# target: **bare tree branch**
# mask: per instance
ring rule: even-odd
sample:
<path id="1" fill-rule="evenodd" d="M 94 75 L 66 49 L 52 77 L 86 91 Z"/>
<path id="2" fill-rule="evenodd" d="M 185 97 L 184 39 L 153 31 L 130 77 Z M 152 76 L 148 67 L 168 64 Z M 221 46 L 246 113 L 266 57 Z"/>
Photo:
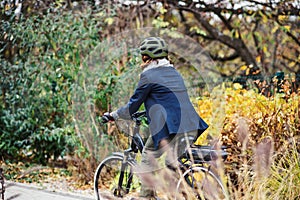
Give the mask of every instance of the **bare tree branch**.
<path id="1" fill-rule="evenodd" d="M 210 35 L 212 37 L 231 48 L 238 52 L 241 57 L 246 63 L 248 65 L 252 65 L 256 67 L 257 67 L 256 61 L 252 56 L 251 52 L 249 51 L 247 47 L 241 39 L 233 38 L 226 35 L 225 35 L 218 30 L 207 22 L 208 21 L 204 20 L 199 11 L 194 9 L 182 7 L 178 8 L 190 12 L 194 14 L 196 19 L 197 19 Z"/>
<path id="2" fill-rule="evenodd" d="M 231 55 L 226 57 L 222 57 L 216 56 L 210 54 L 210 56 L 213 60 L 218 61 L 224 62 L 227 61 L 233 60 L 239 57 L 239 54 L 236 52 L 235 52 Z"/>

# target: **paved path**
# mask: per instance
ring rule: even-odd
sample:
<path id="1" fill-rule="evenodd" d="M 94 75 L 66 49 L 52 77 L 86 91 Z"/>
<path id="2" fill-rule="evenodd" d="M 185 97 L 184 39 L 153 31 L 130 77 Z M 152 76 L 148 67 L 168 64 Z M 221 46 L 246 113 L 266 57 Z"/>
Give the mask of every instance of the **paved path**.
<path id="1" fill-rule="evenodd" d="M 51 191 L 43 190 L 40 188 L 23 184 L 11 182 L 6 182 L 5 200 L 93 200 L 93 196 L 92 195 L 88 195 L 84 196 L 85 195 L 71 193 L 55 192 Z"/>

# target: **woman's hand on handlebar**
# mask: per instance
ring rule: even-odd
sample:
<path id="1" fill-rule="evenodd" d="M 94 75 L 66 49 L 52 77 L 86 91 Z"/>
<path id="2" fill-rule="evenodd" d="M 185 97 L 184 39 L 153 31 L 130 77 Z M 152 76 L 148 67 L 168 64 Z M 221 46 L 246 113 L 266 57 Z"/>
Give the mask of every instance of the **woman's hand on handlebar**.
<path id="1" fill-rule="evenodd" d="M 105 112 L 101 118 L 102 123 L 106 123 L 110 121 L 115 121 L 115 120 L 112 115 L 108 112 L 106 112 L 106 114 Z"/>

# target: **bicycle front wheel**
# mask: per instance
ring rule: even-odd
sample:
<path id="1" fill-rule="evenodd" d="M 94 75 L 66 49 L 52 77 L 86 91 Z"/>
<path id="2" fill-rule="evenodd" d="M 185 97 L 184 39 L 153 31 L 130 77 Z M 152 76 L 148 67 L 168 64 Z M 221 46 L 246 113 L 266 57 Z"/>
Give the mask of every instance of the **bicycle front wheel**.
<path id="1" fill-rule="evenodd" d="M 132 165 L 127 162 L 123 163 L 123 155 L 113 155 L 106 158 L 101 162 L 96 170 L 94 177 L 94 189 L 95 195 L 97 200 L 108 199 L 114 199 L 114 197 L 118 197 L 123 198 L 126 194 L 131 193 L 139 192 L 140 184 L 137 177 L 133 175 Z"/>
<path id="2" fill-rule="evenodd" d="M 226 190 L 221 181 L 213 172 L 206 168 L 199 166 L 195 166 L 188 169 L 182 174 L 182 178 L 179 181 L 177 185 L 177 199 L 191 199 L 212 200 L 221 200 L 228 199 L 227 195 Z"/>

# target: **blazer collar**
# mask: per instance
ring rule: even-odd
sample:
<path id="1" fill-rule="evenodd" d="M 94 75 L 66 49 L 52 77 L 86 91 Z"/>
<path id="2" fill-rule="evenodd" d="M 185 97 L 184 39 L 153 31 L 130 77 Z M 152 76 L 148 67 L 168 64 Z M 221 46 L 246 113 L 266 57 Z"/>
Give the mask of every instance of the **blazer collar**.
<path id="1" fill-rule="evenodd" d="M 143 72 L 147 71 L 154 68 L 161 67 L 173 67 L 173 65 L 169 63 L 171 62 L 165 58 L 164 58 L 162 59 L 157 60 L 158 62 L 158 63 L 154 61 L 149 64 L 148 66 L 143 69 Z"/>

